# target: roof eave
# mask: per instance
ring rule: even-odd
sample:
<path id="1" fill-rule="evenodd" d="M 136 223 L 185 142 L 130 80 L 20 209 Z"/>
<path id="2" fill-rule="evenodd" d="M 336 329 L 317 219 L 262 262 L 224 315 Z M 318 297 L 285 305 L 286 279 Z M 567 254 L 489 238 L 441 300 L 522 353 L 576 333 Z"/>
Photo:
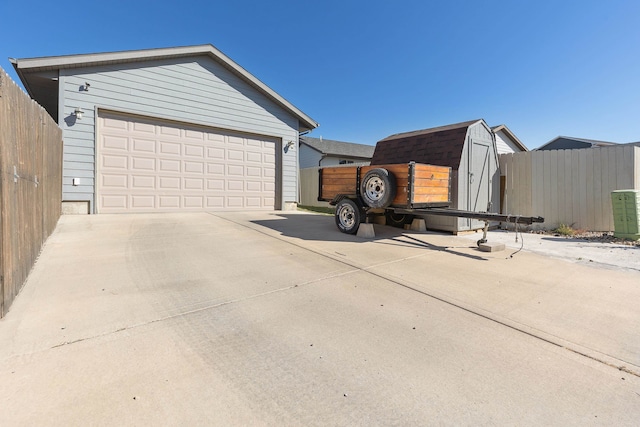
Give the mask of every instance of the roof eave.
<path id="1" fill-rule="evenodd" d="M 191 46 L 178 47 L 91 54 L 85 54 L 49 57 L 18 59 L 12 59 L 12 63 L 26 89 L 28 85 L 23 72 L 27 70 L 35 72 L 56 69 L 96 66 L 105 64 L 135 62 L 143 60 L 154 60 L 166 58 L 186 57 L 197 55 L 208 55 L 264 93 L 272 100 L 296 117 L 299 121 L 298 132 L 316 129 L 319 124 L 246 70 L 211 44 Z"/>

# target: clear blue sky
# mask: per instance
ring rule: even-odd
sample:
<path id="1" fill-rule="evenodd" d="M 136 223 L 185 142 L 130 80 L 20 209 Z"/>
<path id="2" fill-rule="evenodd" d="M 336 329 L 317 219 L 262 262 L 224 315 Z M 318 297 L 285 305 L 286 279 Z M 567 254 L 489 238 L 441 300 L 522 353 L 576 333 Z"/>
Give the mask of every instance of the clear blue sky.
<path id="1" fill-rule="evenodd" d="M 496 0 L 474 1 L 397 0 L 337 1 L 279 0 L 103 1 L 0 1 L 0 65 L 18 82 L 8 57 L 22 58 L 191 45 L 211 43 L 321 124 L 311 136 L 370 144 L 391 134 L 483 118 L 491 125 L 505 124 L 531 149 L 562 135 L 617 142 L 640 142 L 640 1 L 634 0 Z"/>

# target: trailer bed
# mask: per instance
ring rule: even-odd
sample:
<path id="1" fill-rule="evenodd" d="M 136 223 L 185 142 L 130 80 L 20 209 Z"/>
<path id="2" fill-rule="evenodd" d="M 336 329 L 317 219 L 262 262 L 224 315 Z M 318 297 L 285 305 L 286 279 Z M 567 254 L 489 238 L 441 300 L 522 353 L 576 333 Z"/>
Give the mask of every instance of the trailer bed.
<path id="1" fill-rule="evenodd" d="M 432 207 L 442 207 L 451 205 L 451 167 L 437 166 L 411 162 L 407 164 L 398 164 L 367 166 L 333 167 L 326 167 L 319 170 L 320 177 L 319 182 L 319 196 L 317 200 L 337 203 L 338 199 L 346 196 L 355 197 L 361 193 L 360 183 L 367 173 L 375 169 L 383 169 L 388 171 L 390 175 L 394 177 L 395 195 L 389 206 L 393 207 L 410 209 Z"/>

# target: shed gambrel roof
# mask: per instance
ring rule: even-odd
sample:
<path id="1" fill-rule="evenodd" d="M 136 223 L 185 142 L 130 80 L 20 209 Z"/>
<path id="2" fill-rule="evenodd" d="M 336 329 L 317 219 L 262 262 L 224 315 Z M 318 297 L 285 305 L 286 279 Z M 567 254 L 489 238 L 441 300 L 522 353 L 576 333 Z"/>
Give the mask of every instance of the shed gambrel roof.
<path id="1" fill-rule="evenodd" d="M 51 84 L 57 85 L 57 70 L 69 68 L 78 68 L 127 63 L 207 55 L 255 88 L 298 119 L 300 132 L 312 130 L 318 127 L 318 123 L 301 111 L 211 44 L 190 46 L 100 53 L 16 59 L 9 58 L 30 96 L 41 103 L 40 99 L 45 99 L 51 92 Z"/>
<path id="2" fill-rule="evenodd" d="M 479 119 L 450 125 L 392 135 L 379 141 L 376 146 L 375 152 L 370 164 L 393 164 L 414 162 L 444 166 L 448 166 L 455 170 L 459 168 L 468 128 L 473 125 L 480 122 L 484 123 L 483 119 Z"/>
<path id="3" fill-rule="evenodd" d="M 344 157 L 355 158 L 370 159 L 373 155 L 375 147 L 370 145 L 353 143 L 331 140 L 308 137 L 309 136 L 301 136 L 299 141 L 324 155 L 328 155 Z"/>

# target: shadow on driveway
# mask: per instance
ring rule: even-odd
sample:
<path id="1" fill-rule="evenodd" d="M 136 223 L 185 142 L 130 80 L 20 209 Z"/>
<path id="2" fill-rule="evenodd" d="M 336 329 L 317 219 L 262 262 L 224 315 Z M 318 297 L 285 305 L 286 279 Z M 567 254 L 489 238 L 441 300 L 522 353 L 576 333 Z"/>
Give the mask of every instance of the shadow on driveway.
<path id="1" fill-rule="evenodd" d="M 362 238 L 340 232 L 336 226 L 333 216 L 325 215 L 276 213 L 273 219 L 265 220 L 254 220 L 250 222 L 278 232 L 285 236 L 310 241 L 365 243 L 372 242 L 387 245 L 421 248 L 429 250 L 448 253 L 472 259 L 487 261 L 487 258 L 455 250 L 456 249 L 478 249 L 473 245 L 451 246 L 450 245 L 442 246 L 414 236 L 416 232 L 408 233 L 401 229 L 389 226 L 374 224 L 375 232 L 375 238 Z M 429 231 L 421 234 L 442 237 L 454 237 L 446 233 Z"/>

